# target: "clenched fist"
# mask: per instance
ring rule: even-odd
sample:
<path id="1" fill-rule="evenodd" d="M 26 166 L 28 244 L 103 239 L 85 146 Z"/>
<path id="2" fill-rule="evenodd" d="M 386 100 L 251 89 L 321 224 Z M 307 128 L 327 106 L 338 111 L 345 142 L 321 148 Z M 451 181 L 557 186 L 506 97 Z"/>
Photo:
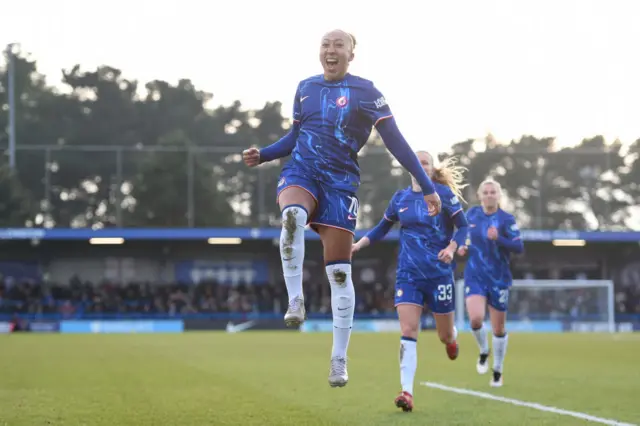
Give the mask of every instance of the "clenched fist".
<path id="1" fill-rule="evenodd" d="M 439 214 L 441 210 L 441 200 L 438 194 L 435 192 L 429 195 L 424 195 L 424 199 L 427 204 L 428 208 L 428 214 L 431 216 L 435 216 Z"/>
<path id="2" fill-rule="evenodd" d="M 242 154 L 244 163 L 249 167 L 254 167 L 260 164 L 260 153 L 259 149 L 255 148 L 251 148 L 244 150 Z"/>

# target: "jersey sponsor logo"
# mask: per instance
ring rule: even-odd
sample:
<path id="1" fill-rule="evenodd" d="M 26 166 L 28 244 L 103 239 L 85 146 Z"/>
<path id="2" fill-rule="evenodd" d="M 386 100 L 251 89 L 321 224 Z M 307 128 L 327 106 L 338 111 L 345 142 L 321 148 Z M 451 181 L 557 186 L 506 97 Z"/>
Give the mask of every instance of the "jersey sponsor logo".
<path id="1" fill-rule="evenodd" d="M 348 103 L 348 100 L 346 96 L 340 96 L 336 101 L 336 105 L 341 108 L 345 107 Z"/>
<path id="2" fill-rule="evenodd" d="M 380 97 L 374 101 L 375 106 L 379 109 L 387 105 L 387 102 L 385 98 L 384 97 Z"/>

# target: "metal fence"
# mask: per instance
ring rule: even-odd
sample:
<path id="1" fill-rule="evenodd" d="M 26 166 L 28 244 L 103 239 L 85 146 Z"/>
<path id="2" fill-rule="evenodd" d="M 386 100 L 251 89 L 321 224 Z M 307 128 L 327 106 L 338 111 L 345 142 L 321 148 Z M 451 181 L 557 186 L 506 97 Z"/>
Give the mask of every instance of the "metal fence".
<path id="1" fill-rule="evenodd" d="M 275 203 L 275 192 L 281 164 L 264 165 L 255 169 L 246 169 L 241 162 L 241 148 L 197 147 L 193 148 L 117 146 L 22 146 L 17 148 L 16 165 L 21 183 L 38 203 L 34 226 L 94 226 L 102 221 L 107 226 L 145 226 L 145 203 L 155 202 L 154 223 L 162 225 L 157 215 L 172 216 L 169 226 L 197 227 L 216 226 L 218 220 L 226 226 L 268 226 L 277 224 L 278 212 Z M 624 160 L 612 153 L 599 151 L 580 151 L 545 153 L 513 153 L 506 149 L 499 153 L 465 153 L 459 158 L 465 167 L 468 186 L 464 191 L 468 204 L 477 204 L 475 192 L 481 181 L 491 175 L 501 182 L 505 192 L 502 206 L 516 214 L 522 228 L 549 229 L 634 229 L 633 205 L 640 203 L 640 189 L 619 172 Z M 409 183 L 408 175 L 392 162 L 385 148 L 371 147 L 360 158 L 362 184 L 358 193 L 360 200 L 360 214 L 359 227 L 370 227 L 379 220 L 393 192 Z M 234 219 L 226 222 L 199 214 L 214 204 L 219 206 L 225 203 L 231 205 Z M 172 204 L 164 206 L 160 201 L 165 198 Z M 145 200 L 136 199 L 144 191 Z"/>

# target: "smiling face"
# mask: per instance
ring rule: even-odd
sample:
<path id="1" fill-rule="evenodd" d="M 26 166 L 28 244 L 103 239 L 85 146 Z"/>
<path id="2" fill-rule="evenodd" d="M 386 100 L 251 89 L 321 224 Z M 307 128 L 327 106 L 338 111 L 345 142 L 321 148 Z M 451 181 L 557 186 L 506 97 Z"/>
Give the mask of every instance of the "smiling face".
<path id="1" fill-rule="evenodd" d="M 426 151 L 417 151 L 416 155 L 422 167 L 425 172 L 429 177 L 433 177 L 433 173 L 434 169 L 433 160 L 432 156 Z"/>
<path id="2" fill-rule="evenodd" d="M 483 208 L 488 211 L 493 211 L 497 210 L 501 193 L 500 188 L 498 184 L 494 182 L 485 182 L 478 188 L 478 197 L 480 201 Z"/>
<path id="3" fill-rule="evenodd" d="M 433 177 L 433 173 L 434 169 L 432 156 L 426 151 L 416 151 L 416 155 L 422 167 L 425 172 L 430 178 Z M 411 176 L 412 185 L 415 190 L 418 190 L 420 187 L 415 177 Z"/>
<path id="4" fill-rule="evenodd" d="M 354 57 L 353 50 L 355 46 L 355 40 L 347 33 L 341 30 L 334 30 L 324 35 L 321 42 L 319 58 L 324 70 L 324 75 L 325 79 L 330 81 L 341 80 L 347 72 L 350 63 Z"/>

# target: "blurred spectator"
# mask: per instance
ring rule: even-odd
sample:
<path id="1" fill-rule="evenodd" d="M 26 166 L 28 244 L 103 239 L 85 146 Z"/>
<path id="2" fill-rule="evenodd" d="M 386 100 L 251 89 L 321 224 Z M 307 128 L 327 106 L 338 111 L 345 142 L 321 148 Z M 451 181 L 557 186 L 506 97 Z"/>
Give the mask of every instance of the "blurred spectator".
<path id="1" fill-rule="evenodd" d="M 287 302 L 283 281 L 259 286 L 241 285 L 235 286 L 219 285 L 215 282 L 205 282 L 195 285 L 131 283 L 121 287 L 107 281 L 96 285 L 82 280 L 76 276 L 67 285 L 47 284 L 39 285 L 27 282 L 14 282 L 8 279 L 0 281 L 0 314 L 58 314 L 66 318 L 84 314 L 160 314 L 172 316 L 199 313 L 281 313 L 286 310 Z M 548 318 L 577 317 L 604 313 L 602 289 L 586 288 L 557 291 L 527 288 L 513 293 L 510 300 L 510 312 L 522 318 L 544 315 Z M 357 314 L 394 314 L 393 299 L 393 283 L 378 281 L 357 287 Z M 307 309 L 310 314 L 331 314 L 330 290 L 326 280 L 310 280 L 304 286 Z M 640 286 L 630 286 L 617 289 L 615 299 L 616 313 L 640 314 Z"/>

